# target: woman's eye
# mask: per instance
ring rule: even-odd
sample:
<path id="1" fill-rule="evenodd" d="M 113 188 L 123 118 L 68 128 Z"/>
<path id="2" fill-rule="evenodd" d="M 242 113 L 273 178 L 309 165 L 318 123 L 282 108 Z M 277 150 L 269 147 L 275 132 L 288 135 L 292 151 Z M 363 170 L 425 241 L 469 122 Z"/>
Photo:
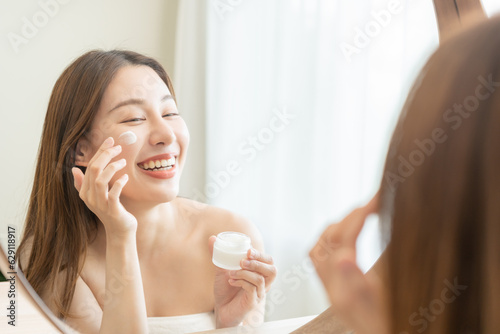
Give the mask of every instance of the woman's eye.
<path id="1" fill-rule="evenodd" d="M 168 113 L 162 116 L 163 117 L 168 117 L 177 116 L 180 114 L 176 113 Z"/>
<path id="2" fill-rule="evenodd" d="M 142 118 L 131 118 L 133 119 L 128 119 L 128 120 L 121 122 L 123 123 L 136 122 L 145 120 Z"/>

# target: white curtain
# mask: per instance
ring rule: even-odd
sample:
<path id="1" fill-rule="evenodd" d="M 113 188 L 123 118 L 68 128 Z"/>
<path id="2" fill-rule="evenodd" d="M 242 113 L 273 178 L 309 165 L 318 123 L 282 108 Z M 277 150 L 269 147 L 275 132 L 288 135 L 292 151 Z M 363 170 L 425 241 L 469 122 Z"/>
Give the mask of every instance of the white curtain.
<path id="1" fill-rule="evenodd" d="M 268 301 L 267 319 L 272 320 L 319 313 L 327 307 L 327 301 L 307 257 L 308 251 L 326 225 L 339 219 L 355 206 L 363 203 L 375 192 L 379 183 L 386 147 L 397 115 L 411 82 L 427 57 L 438 44 L 432 1 L 391 2 L 400 5 L 389 7 L 389 1 L 283 0 L 254 0 L 250 1 L 213 1 L 208 8 L 207 61 L 207 186 L 204 190 L 210 203 L 238 212 L 252 220 L 262 232 L 268 252 L 273 255 L 280 272 L 274 288 L 285 296 Z M 376 222 L 370 222 L 360 240 L 359 263 L 366 270 L 380 254 Z"/>
<path id="2" fill-rule="evenodd" d="M 273 256 L 280 274 L 268 298 L 267 321 L 320 313 L 329 305 L 308 258 L 308 251 L 326 225 L 341 218 L 354 207 L 368 200 L 379 184 L 388 142 L 396 120 L 411 84 L 428 57 L 438 45 L 437 25 L 431 0 L 208 0 L 181 0 L 177 40 L 176 90 L 179 94 L 179 107 L 196 139 L 195 158 L 204 157 L 189 168 L 204 171 L 203 181 L 194 182 L 189 172 L 184 175 L 183 194 L 238 213 L 253 221 L 263 234 L 267 252 Z M 376 221 L 369 221 L 359 240 L 359 263 L 366 271 L 380 254 Z M 488 11 L 493 0 L 483 1 Z"/>

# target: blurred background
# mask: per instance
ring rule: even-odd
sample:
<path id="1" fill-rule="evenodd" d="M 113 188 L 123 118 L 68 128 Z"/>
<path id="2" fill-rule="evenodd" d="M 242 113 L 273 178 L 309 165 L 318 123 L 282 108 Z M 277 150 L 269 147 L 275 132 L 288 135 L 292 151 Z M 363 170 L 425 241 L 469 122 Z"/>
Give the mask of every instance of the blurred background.
<path id="1" fill-rule="evenodd" d="M 4 247 L 8 225 L 15 227 L 19 243 L 32 182 L 42 127 L 51 90 L 57 78 L 70 62 L 89 49 L 131 49 L 159 59 L 173 80 L 179 109 L 191 132 L 191 145 L 181 184 L 181 195 L 237 212 L 254 222 L 263 234 L 267 252 L 275 258 L 279 273 L 267 302 L 266 319 L 273 320 L 317 314 L 327 307 L 328 303 L 307 254 L 324 228 L 370 198 L 378 187 L 390 136 L 409 89 L 426 60 L 439 44 L 432 0 L 120 0 L 40 0 L 12 1 L 0 0 L 0 36 L 1 60 L 0 64 L 1 132 L 0 241 Z M 366 271 L 382 252 L 376 220 L 369 220 L 358 241 L 358 263 Z M 500 1 L 481 0 L 489 16 L 500 11 Z"/>

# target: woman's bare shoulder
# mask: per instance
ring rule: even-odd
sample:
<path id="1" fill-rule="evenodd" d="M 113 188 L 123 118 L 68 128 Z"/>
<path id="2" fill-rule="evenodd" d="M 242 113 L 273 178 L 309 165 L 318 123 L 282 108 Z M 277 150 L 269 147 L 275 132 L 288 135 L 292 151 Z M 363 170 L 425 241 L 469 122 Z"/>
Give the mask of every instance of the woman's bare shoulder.
<path id="1" fill-rule="evenodd" d="M 261 248 L 262 242 L 262 238 L 260 233 L 254 224 L 246 218 L 234 212 L 221 208 L 202 203 L 186 198 L 177 198 L 178 208 L 180 208 L 185 216 L 197 225 L 202 225 L 211 235 L 215 235 L 221 232 L 228 231 L 233 231 L 243 233 L 249 235 L 256 247 Z"/>

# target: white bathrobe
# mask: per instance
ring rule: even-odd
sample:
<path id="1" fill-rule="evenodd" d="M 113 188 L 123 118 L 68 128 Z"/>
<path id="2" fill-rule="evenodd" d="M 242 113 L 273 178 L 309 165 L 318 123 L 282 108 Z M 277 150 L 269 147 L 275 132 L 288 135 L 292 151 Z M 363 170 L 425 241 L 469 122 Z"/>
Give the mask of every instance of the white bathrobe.
<path id="1" fill-rule="evenodd" d="M 206 313 L 202 313 L 179 316 L 163 317 L 149 317 L 148 322 L 149 334 L 181 334 L 216 329 L 215 317 L 214 312 L 208 312 Z"/>

